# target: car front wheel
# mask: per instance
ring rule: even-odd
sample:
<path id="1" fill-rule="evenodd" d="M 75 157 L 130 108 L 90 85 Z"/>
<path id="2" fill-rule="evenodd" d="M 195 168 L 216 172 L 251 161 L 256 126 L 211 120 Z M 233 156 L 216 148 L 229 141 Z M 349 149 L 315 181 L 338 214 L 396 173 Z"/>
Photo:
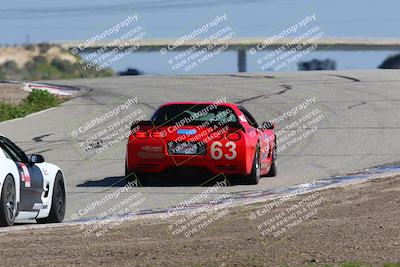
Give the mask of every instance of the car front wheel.
<path id="1" fill-rule="evenodd" d="M 4 181 L 2 189 L 2 192 L 0 202 L 0 226 L 12 226 L 14 223 L 17 211 L 16 198 L 16 192 L 14 180 L 9 174 Z"/>

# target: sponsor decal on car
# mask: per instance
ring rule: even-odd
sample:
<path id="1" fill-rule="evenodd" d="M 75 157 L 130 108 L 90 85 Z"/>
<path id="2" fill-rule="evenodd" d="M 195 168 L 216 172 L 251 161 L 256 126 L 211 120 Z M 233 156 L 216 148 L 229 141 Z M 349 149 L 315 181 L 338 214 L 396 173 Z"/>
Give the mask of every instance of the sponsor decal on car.
<path id="1" fill-rule="evenodd" d="M 164 156 L 162 152 L 162 146 L 156 146 L 147 145 L 139 147 L 141 151 L 140 151 L 137 153 L 138 157 L 143 158 L 151 158 L 156 159 L 163 158 Z"/>
<path id="2" fill-rule="evenodd" d="M 21 167 L 22 171 L 20 171 L 20 174 L 22 182 L 24 182 L 25 187 L 31 187 L 31 179 L 27 166 L 23 163 L 19 163 L 20 167 Z"/>
<path id="3" fill-rule="evenodd" d="M 146 146 L 141 146 L 141 150 L 143 151 L 152 152 L 162 152 L 162 146 L 156 146 L 144 145 Z"/>
<path id="4" fill-rule="evenodd" d="M 179 129 L 177 132 L 178 134 L 183 135 L 193 135 L 197 133 L 198 132 L 194 129 Z"/>
<path id="5" fill-rule="evenodd" d="M 247 122 L 247 120 L 244 115 L 239 115 L 239 120 L 242 122 Z"/>

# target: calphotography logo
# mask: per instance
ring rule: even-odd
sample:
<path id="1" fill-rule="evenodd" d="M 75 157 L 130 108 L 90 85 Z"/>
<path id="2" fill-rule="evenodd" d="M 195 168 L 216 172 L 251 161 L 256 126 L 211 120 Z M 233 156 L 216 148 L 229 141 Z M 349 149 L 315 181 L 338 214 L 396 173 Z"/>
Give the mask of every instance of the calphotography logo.
<path id="1" fill-rule="evenodd" d="M 131 54 L 139 48 L 138 43 L 141 40 L 146 36 L 146 32 L 142 26 L 138 24 L 139 17 L 137 13 L 129 15 L 121 21 L 114 25 L 90 37 L 82 43 L 78 44 L 78 46 L 71 49 L 71 53 L 75 56 L 79 54 L 83 55 L 79 62 L 84 73 L 85 72 L 93 69 L 97 72 L 110 68 L 121 60 L 126 56 Z"/>
<path id="2" fill-rule="evenodd" d="M 247 217 L 256 227 L 260 234 L 260 238 L 268 242 L 279 240 L 283 239 L 282 235 L 288 235 L 292 231 L 294 231 L 300 224 L 317 216 L 318 212 L 318 207 L 322 204 L 325 199 L 323 195 L 319 192 L 304 194 L 316 187 L 314 181 L 303 185 L 291 192 L 279 197 L 253 212 Z"/>
<path id="3" fill-rule="evenodd" d="M 126 183 L 128 184 L 111 193 L 106 194 L 101 198 L 97 199 L 86 206 L 80 209 L 70 217 L 75 221 L 80 220 L 85 222 L 80 225 L 80 229 L 85 237 L 92 235 L 97 237 L 101 237 L 119 226 L 124 222 L 134 219 L 144 203 L 146 199 L 142 192 L 136 190 L 140 185 L 137 180 Z"/>
<path id="4" fill-rule="evenodd" d="M 184 70 L 186 73 L 194 70 L 204 63 L 215 57 L 228 48 L 227 42 L 232 39 L 236 35 L 232 28 L 227 24 L 228 19 L 226 13 L 215 17 L 214 19 L 189 33 L 182 36 L 170 44 L 160 50 L 161 55 L 167 55 L 167 53 L 175 51 L 178 54 L 168 59 L 168 63 L 173 71 Z M 177 49 L 184 46 L 185 44 L 189 44 L 187 49 L 182 51 Z M 199 37 L 203 37 L 204 38 L 200 41 Z"/>
<path id="5" fill-rule="evenodd" d="M 299 21 L 295 24 L 277 34 L 275 34 L 265 40 L 261 43 L 257 44 L 255 48 L 250 49 L 250 55 L 252 56 L 259 52 L 263 51 L 270 46 L 274 45 L 276 43 L 284 43 L 277 48 L 270 51 L 266 52 L 264 56 L 258 58 L 257 63 L 263 71 L 278 71 L 287 68 L 292 64 L 298 62 L 298 60 L 307 55 L 311 52 L 317 49 L 318 46 L 315 42 L 325 35 L 324 31 L 317 25 L 313 26 L 316 22 L 316 15 L 312 14 Z M 288 39 L 284 39 L 290 35 L 302 33 L 290 40 Z"/>
<path id="6" fill-rule="evenodd" d="M 139 129 L 135 128 L 132 129 L 131 125 L 146 119 L 146 112 L 139 106 L 138 97 L 133 98 L 130 98 L 125 102 L 110 110 L 84 123 L 71 132 L 71 136 L 74 138 L 81 138 L 79 145 L 81 151 L 85 154 L 91 154 L 93 151 L 96 156 L 119 144 L 122 140 L 127 140 L 129 136 Z M 83 136 L 85 140 L 81 140 Z"/>
<path id="7" fill-rule="evenodd" d="M 299 104 L 290 108 L 284 112 L 274 117 L 268 121 L 268 125 L 280 125 L 279 130 L 275 131 L 276 145 L 276 154 L 279 155 L 283 152 L 284 153 L 294 149 L 316 134 L 322 124 L 327 118 L 322 109 L 322 107 L 318 102 L 316 96 L 307 98 Z M 263 125 L 260 129 L 264 129 Z M 254 134 L 255 132 L 250 133 Z"/>
<path id="8" fill-rule="evenodd" d="M 167 223 L 167 230 L 173 239 L 177 237 L 185 238 L 188 242 L 193 241 L 193 236 L 199 235 L 200 233 L 219 221 L 229 214 L 229 208 L 233 205 L 234 197 L 229 191 L 225 190 L 228 185 L 229 187 L 228 181 L 225 179 L 221 181 L 216 181 L 215 185 L 214 185 L 184 201 L 172 208 L 168 209 L 166 213 L 161 214 L 161 219 Z M 215 179 L 219 178 L 218 176 L 213 178 Z"/>

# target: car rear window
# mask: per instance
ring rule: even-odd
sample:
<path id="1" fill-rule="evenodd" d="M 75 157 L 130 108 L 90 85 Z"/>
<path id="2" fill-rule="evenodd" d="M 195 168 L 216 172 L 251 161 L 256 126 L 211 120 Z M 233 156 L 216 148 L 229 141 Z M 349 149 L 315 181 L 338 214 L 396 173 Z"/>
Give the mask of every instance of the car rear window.
<path id="1" fill-rule="evenodd" d="M 230 107 L 218 105 L 218 106 L 213 105 L 201 104 L 194 105 L 186 104 L 178 104 L 172 105 L 165 106 L 159 109 L 152 117 L 152 121 L 157 124 L 178 124 L 182 125 L 194 123 L 195 124 L 202 123 L 208 121 L 212 123 L 216 123 L 220 122 L 224 123 L 231 122 L 238 122 L 237 118 L 233 111 Z"/>

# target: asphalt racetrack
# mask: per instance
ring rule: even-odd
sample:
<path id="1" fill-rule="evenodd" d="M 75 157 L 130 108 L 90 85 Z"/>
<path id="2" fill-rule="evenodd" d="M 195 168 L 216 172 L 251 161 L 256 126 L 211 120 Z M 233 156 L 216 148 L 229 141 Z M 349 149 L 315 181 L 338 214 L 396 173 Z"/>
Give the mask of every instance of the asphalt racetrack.
<path id="1" fill-rule="evenodd" d="M 263 177 L 257 186 L 234 184 L 219 191 L 216 195 L 228 191 L 232 194 L 243 194 L 308 182 L 331 176 L 349 173 L 377 165 L 399 161 L 400 155 L 400 77 L 398 71 L 378 71 L 272 73 L 267 75 L 256 74 L 204 76 L 146 76 L 54 81 L 53 84 L 68 85 L 82 88 L 86 92 L 60 106 L 22 119 L 1 123 L 0 132 L 14 141 L 29 153 L 42 153 L 47 161 L 59 165 L 65 173 L 68 197 L 66 221 L 92 217 L 117 203 L 117 198 L 98 205 L 89 211 L 84 209 L 125 185 L 120 181 L 124 173 L 124 164 L 126 139 L 109 146 L 101 140 L 104 129 L 122 129 L 131 124 L 124 121 L 127 115 L 138 110 L 148 118 L 159 105 L 172 101 L 214 101 L 225 98 L 229 102 L 241 103 L 252 113 L 259 122 L 286 115 L 277 125 L 282 140 L 277 162 L 278 177 Z M 138 209 L 152 211 L 172 207 L 204 191 L 208 186 L 198 186 L 204 182 L 203 177 L 179 176 L 152 180 L 149 186 L 134 188 L 122 193 L 118 198 L 131 196 L 133 192 L 141 192 L 145 198 Z M 128 110 L 121 111 L 107 120 L 81 132 L 77 131 L 94 119 L 102 116 L 124 103 L 131 99 Z M 305 108 L 288 116 L 287 112 L 308 100 L 316 100 Z M 296 134 L 302 135 L 302 139 L 296 139 Z M 303 117 L 313 111 L 310 118 Z M 303 127 L 305 123 L 315 120 Z"/>

